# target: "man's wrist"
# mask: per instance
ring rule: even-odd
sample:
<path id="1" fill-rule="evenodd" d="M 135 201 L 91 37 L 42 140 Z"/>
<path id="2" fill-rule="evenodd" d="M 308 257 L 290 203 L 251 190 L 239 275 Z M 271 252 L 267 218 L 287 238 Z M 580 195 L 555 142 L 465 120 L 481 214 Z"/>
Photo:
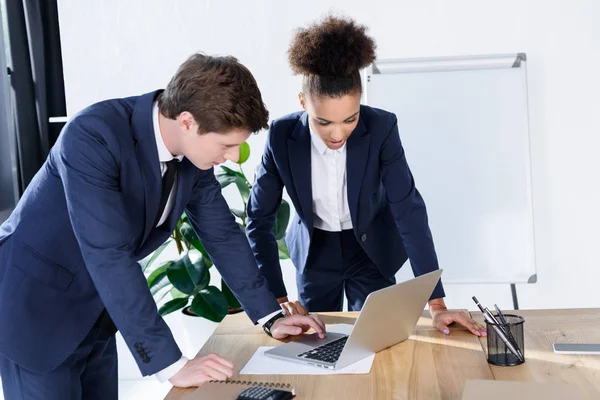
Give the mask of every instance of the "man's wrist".
<path id="1" fill-rule="evenodd" d="M 257 321 L 257 324 L 261 326 L 261 327 L 273 317 L 282 311 L 281 308 L 261 318 Z"/>
<path id="2" fill-rule="evenodd" d="M 162 370 L 157 372 L 154 376 L 159 380 L 159 382 L 163 383 L 170 379 L 174 376 L 184 367 L 188 360 L 184 355 L 179 360 Z"/>
<path id="3" fill-rule="evenodd" d="M 285 313 L 281 311 L 276 314 L 272 317 L 263 325 L 263 329 L 268 335 L 272 337 L 272 334 L 271 329 L 274 325 L 276 321 L 282 318 L 286 317 Z"/>

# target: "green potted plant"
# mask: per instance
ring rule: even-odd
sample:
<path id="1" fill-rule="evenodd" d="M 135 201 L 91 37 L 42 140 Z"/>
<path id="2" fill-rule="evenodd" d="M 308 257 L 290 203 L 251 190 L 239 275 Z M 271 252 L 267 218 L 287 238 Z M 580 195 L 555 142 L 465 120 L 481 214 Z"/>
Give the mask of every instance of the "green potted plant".
<path id="1" fill-rule="evenodd" d="M 176 228 L 169 239 L 141 263 L 151 292 L 159 306 L 159 313 L 163 316 L 181 309 L 185 314 L 199 316 L 215 322 L 220 322 L 227 314 L 242 311 L 241 305 L 222 279 L 220 288 L 210 285 L 211 271 L 214 270 L 212 260 L 197 236 L 184 213 L 178 222 Z M 234 183 L 242 199 L 243 209 L 229 209 L 244 232 L 247 216 L 246 211 L 251 184 L 244 174 L 242 167 L 249 157 L 250 149 L 247 143 L 240 145 L 240 156 L 238 162 L 239 171 L 223 166 L 215 174 L 222 189 Z M 276 219 L 274 234 L 278 244 L 280 260 L 289 258 L 289 254 L 283 238 L 290 218 L 290 207 L 288 201 L 282 200 Z M 165 250 L 174 245 L 177 253 L 176 258 L 164 261 L 156 266 L 158 258 Z"/>

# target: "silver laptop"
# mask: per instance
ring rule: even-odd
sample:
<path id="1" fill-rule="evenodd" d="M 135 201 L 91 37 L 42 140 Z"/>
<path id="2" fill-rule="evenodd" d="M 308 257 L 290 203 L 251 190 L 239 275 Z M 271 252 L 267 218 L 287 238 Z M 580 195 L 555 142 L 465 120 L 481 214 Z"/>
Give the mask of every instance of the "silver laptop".
<path id="1" fill-rule="evenodd" d="M 441 269 L 407 281 L 373 292 L 369 294 L 350 334 L 327 332 L 325 339 L 320 339 L 316 333 L 304 336 L 300 339 L 274 348 L 265 352 L 266 356 L 308 364 L 331 369 L 339 369 L 344 367 L 407 339 L 413 331 L 442 273 Z"/>

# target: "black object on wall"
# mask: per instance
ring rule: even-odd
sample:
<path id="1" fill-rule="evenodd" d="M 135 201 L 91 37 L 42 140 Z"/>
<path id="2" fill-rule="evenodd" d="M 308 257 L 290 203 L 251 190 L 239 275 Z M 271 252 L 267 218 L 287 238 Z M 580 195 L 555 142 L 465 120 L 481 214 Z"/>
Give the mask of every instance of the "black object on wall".
<path id="1" fill-rule="evenodd" d="M 7 30 L 8 34 L 8 64 L 10 75 L 11 99 L 16 141 L 16 156 L 18 173 L 19 193 L 21 194 L 44 162 L 64 123 L 49 123 L 49 117 L 66 116 L 66 108 L 59 26 L 57 0 L 3 0 L 5 4 Z"/>

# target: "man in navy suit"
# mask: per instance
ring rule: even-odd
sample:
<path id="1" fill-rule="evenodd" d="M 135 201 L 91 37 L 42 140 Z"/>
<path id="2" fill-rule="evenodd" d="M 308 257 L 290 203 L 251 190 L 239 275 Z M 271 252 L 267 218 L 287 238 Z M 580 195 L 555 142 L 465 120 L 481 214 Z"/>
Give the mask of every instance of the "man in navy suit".
<path id="1" fill-rule="evenodd" d="M 265 127 L 268 116 L 255 81 L 250 72 L 233 57 L 213 57 L 195 54 L 181 66 L 164 91 L 156 91 L 140 96 L 97 103 L 78 113 L 65 127 L 43 166 L 32 181 L 10 218 L 0 226 L 0 370 L 6 399 L 116 399 L 118 395 L 115 331 L 120 330 L 143 375 L 154 375 L 177 386 L 196 386 L 209 379 L 225 379 L 233 374 L 231 362 L 216 355 L 185 359 L 158 311 L 138 262 L 152 252 L 168 238 L 184 210 L 226 282 L 239 299 L 252 321 L 263 324 L 267 333 L 279 339 L 312 327 L 323 335 L 325 326 L 318 317 L 283 318 L 277 302 L 260 273 L 246 239 L 231 215 L 213 173 L 213 167 L 227 160 L 237 161 L 240 146 L 251 134 Z"/>
<path id="2" fill-rule="evenodd" d="M 262 161 L 248 204 L 247 234 L 261 270 L 287 314 L 306 314 L 306 307 L 310 312 L 341 311 L 345 293 L 349 310 L 360 310 L 370 292 L 395 284 L 394 276 L 409 257 L 416 276 L 437 270 L 438 264 L 424 202 L 416 187 L 400 141 L 396 116 L 389 112 L 361 105 L 361 79 L 359 70 L 375 60 L 375 42 L 365 34 L 366 28 L 346 19 L 328 17 L 321 21 L 297 32 L 289 51 L 290 64 L 295 73 L 303 75 L 303 84 L 299 99 L 304 111 L 279 118 L 272 123 Z M 272 230 L 284 186 L 288 192 L 297 213 L 285 237 L 292 261 L 297 271 L 296 277 L 300 302 L 289 302 L 279 264 L 277 246 Z M 453 312 L 446 309 L 441 280 L 432 293 L 429 304 L 434 326 L 449 335 L 448 325 L 457 322 L 469 328 L 474 335 L 485 335 L 485 329 L 463 312 Z M 401 305 L 390 304 L 390 312 Z"/>

